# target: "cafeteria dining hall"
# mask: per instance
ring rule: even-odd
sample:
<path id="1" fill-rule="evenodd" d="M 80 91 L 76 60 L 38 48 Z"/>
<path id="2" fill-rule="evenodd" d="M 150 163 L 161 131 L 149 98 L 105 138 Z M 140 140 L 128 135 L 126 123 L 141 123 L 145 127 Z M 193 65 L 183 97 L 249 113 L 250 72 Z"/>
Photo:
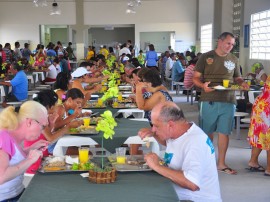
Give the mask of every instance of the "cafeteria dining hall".
<path id="1" fill-rule="evenodd" d="M 222 202 L 263 202 L 270 201 L 269 187 L 270 179 L 270 0 L 264 0 L 58 0 L 0 0 L 0 202 L 64 201 L 123 202 Z"/>

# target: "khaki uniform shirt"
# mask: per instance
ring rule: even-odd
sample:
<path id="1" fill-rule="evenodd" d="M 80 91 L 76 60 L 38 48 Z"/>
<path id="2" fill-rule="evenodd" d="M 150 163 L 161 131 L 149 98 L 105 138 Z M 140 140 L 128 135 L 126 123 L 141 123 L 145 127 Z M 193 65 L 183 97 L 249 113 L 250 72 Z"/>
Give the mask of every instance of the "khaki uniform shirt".
<path id="1" fill-rule="evenodd" d="M 223 80 L 226 79 L 230 80 L 230 84 L 234 83 L 234 78 L 241 77 L 240 69 L 237 57 L 230 53 L 226 57 L 222 57 L 216 54 L 216 53 L 213 49 L 212 51 L 202 54 L 199 59 L 196 65 L 195 70 L 201 73 L 202 75 L 203 82 L 207 82 L 210 81 L 209 87 L 211 87 L 219 85 L 223 86 Z M 221 91 L 216 90 L 207 94 L 202 90 L 200 101 L 209 101 L 220 102 L 235 103 L 236 105 L 235 92 L 233 91 L 227 91 L 229 90 Z"/>

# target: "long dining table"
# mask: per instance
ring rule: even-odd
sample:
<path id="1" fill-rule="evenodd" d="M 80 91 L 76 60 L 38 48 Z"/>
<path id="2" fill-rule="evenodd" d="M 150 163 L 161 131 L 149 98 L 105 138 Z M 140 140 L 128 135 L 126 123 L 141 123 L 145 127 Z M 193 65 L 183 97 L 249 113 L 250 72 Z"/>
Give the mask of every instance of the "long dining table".
<path id="1" fill-rule="evenodd" d="M 21 202 L 38 201 L 42 202 L 43 201 L 57 202 L 62 201 L 72 201 L 81 202 L 85 201 L 100 202 L 105 202 L 109 201 L 114 202 L 140 202 L 138 201 L 147 202 L 175 202 L 179 200 L 170 180 L 152 171 L 148 172 L 118 172 L 116 182 L 109 184 L 96 184 L 91 182 L 86 178 L 81 177 L 79 173 L 44 173 L 37 173 L 33 178 L 21 197 L 19 201 Z"/>
<path id="2" fill-rule="evenodd" d="M 54 155 L 58 156 L 57 153 L 63 154 L 62 150 L 69 146 L 78 146 L 78 142 L 74 139 L 78 139 L 82 136 L 82 146 L 85 141 L 86 138 L 90 138 L 96 142 L 100 145 L 104 144 L 103 145 L 103 147 L 111 153 L 115 153 L 115 148 L 119 147 L 131 136 L 136 136 L 140 128 L 150 127 L 149 123 L 148 122 L 140 121 L 135 121 L 127 119 L 121 118 L 123 119 L 115 119 L 117 123 L 117 125 L 114 129 L 115 134 L 112 139 L 105 139 L 102 137 L 104 133 L 100 132 L 97 134 L 83 134 L 77 133 L 79 134 L 74 134 L 62 137 L 58 142 L 55 147 Z M 77 135 L 78 138 L 76 138 Z"/>

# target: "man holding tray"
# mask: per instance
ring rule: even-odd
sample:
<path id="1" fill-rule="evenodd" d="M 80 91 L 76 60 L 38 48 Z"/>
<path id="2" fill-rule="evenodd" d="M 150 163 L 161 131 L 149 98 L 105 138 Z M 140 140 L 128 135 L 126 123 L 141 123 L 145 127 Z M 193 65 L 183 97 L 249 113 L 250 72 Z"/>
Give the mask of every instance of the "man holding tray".
<path id="1" fill-rule="evenodd" d="M 218 91 L 211 88 L 218 85 L 222 85 L 223 80 L 230 80 L 230 82 L 235 82 L 244 89 L 248 89 L 249 87 L 241 77 L 240 69 L 238 60 L 234 55 L 230 53 L 235 43 L 235 38 L 233 34 L 228 32 L 224 32 L 219 37 L 217 47 L 216 49 L 202 54 L 201 56 L 196 64 L 193 80 L 195 85 L 202 89 L 200 101 L 200 126 L 206 134 L 208 134 L 213 142 L 213 133 L 218 132 L 218 162 L 217 164 L 218 170 L 227 174 L 236 174 L 237 172 L 229 167 L 225 162 L 226 153 L 229 142 L 229 136 L 232 131 L 235 108 L 236 101 L 234 91 Z"/>

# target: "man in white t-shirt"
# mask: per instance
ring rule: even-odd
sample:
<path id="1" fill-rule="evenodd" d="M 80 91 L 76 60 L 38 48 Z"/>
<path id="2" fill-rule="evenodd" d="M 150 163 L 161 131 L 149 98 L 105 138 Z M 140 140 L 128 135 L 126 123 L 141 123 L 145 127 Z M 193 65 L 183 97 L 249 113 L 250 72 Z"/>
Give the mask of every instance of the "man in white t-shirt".
<path id="1" fill-rule="evenodd" d="M 167 146 L 164 161 L 165 165 L 161 165 L 159 157 L 154 153 L 150 153 L 145 156 L 145 159 L 150 168 L 151 168 L 163 176 L 172 180 L 174 188 L 180 200 L 187 200 L 205 202 L 218 202 L 222 201 L 220 194 L 220 190 L 216 164 L 214 147 L 208 136 L 194 123 L 187 122 L 184 117 L 182 110 L 173 102 L 165 102 L 157 105 L 153 108 L 151 117 L 153 126 L 151 130 L 143 129 L 139 130 L 139 137 L 144 138 L 147 136 L 152 136 L 161 144 Z"/>
<path id="2" fill-rule="evenodd" d="M 53 64 L 51 64 L 48 68 L 47 75 L 44 81 L 43 82 L 43 83 L 48 82 L 55 82 L 56 80 L 56 78 L 59 72 L 56 67 L 59 62 L 58 58 L 56 58 L 53 60 Z"/>
<path id="3" fill-rule="evenodd" d="M 166 63 L 165 74 L 166 78 L 171 78 L 172 70 L 172 68 L 176 60 L 176 55 L 175 53 L 171 53 L 169 58 L 167 59 Z"/>

